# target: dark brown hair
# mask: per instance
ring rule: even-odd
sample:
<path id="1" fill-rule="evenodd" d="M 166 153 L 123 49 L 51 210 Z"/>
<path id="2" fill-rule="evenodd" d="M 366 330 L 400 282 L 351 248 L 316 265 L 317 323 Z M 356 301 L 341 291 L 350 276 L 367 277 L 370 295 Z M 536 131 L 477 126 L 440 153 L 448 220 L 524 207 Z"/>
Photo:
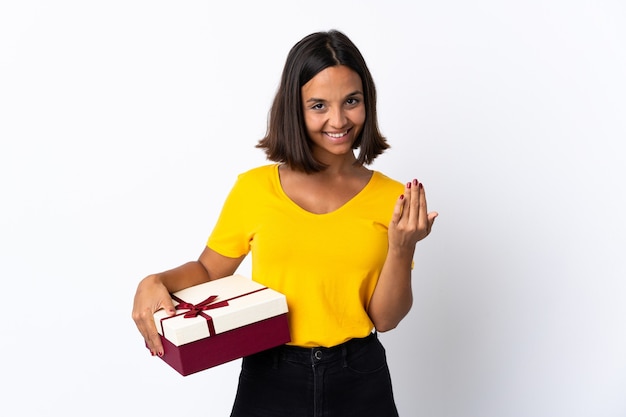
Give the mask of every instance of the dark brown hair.
<path id="1" fill-rule="evenodd" d="M 360 148 L 357 162 L 365 165 L 369 164 L 389 146 L 378 127 L 376 104 L 376 92 L 374 82 L 363 57 L 358 49 L 347 36 L 336 30 L 325 32 L 319 32 L 308 35 L 293 46 L 287 57 L 279 86 L 270 111 L 266 136 L 258 142 L 257 147 L 265 150 L 268 160 L 287 163 L 291 168 L 309 173 L 322 171 L 326 166 L 314 158 L 311 151 L 310 142 L 306 132 L 301 99 L 301 88 L 318 73 L 331 66 L 344 65 L 350 68 L 360 76 L 363 85 L 364 101 L 366 112 L 366 119 L 362 130 L 354 143 L 353 149 Z"/>

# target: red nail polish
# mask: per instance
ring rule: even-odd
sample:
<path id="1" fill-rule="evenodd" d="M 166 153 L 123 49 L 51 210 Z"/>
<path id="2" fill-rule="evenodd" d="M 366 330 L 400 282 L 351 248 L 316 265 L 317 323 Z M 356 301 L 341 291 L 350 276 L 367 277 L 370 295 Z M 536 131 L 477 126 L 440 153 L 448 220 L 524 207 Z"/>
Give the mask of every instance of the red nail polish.
<path id="1" fill-rule="evenodd" d="M 413 181 L 413 185 L 416 186 L 418 185 L 418 183 L 417 179 L 414 179 Z"/>
<path id="2" fill-rule="evenodd" d="M 400 200 L 402 200 L 404 199 L 404 195 L 400 195 L 399 199 L 400 197 Z"/>
<path id="3" fill-rule="evenodd" d="M 406 184 L 407 188 L 411 188 L 411 182 L 409 182 Z"/>
<path id="4" fill-rule="evenodd" d="M 421 183 L 419 183 L 419 188 L 422 189 L 423 189 L 423 184 Z"/>

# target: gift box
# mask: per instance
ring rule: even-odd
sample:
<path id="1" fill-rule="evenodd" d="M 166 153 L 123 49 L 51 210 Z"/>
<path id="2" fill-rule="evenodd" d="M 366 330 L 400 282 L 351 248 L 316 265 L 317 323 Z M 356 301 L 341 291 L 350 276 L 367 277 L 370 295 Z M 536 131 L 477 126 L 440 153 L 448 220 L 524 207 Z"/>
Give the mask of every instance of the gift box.
<path id="1" fill-rule="evenodd" d="M 284 295 L 241 275 L 234 275 L 227 277 L 190 287 L 171 294 L 175 306 L 177 310 L 175 315 L 169 317 L 163 309 L 154 314 L 155 321 L 164 349 L 164 354 L 161 358 L 182 375 L 185 376 L 289 342 L 290 336 L 288 327 L 286 299 Z"/>

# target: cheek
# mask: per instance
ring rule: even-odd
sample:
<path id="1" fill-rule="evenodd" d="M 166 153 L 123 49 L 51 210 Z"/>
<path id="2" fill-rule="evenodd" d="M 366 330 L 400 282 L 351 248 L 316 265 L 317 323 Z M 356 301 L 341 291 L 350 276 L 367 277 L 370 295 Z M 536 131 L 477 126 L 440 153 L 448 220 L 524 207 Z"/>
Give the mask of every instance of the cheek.
<path id="1" fill-rule="evenodd" d="M 353 115 L 352 120 L 353 124 L 358 127 L 358 130 L 361 131 L 365 122 L 366 116 L 365 110 L 364 109 L 361 111 L 355 112 Z"/>
<path id="2" fill-rule="evenodd" d="M 364 125 L 366 117 L 365 111 L 362 111 L 359 118 L 358 124 L 363 125 Z"/>
<path id="3" fill-rule="evenodd" d="M 355 108 L 350 111 L 350 117 L 355 124 L 363 124 L 365 120 L 366 116 L 366 114 L 365 105 L 361 103 L 362 104 Z"/>
<path id="4" fill-rule="evenodd" d="M 320 120 L 320 118 L 309 115 L 305 116 L 304 120 L 307 131 L 311 132 L 315 132 L 320 130 L 323 124 Z"/>

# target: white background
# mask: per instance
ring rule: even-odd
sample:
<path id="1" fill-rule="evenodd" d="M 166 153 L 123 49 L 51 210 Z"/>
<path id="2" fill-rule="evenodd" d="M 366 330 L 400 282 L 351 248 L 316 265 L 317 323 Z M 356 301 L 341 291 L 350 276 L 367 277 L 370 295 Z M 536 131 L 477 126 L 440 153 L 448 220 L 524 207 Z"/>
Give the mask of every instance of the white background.
<path id="1" fill-rule="evenodd" d="M 255 143 L 265 132 L 267 114 L 288 49 L 308 32 L 338 28 L 350 36 L 365 56 L 378 87 L 380 126 L 393 147 L 372 166 L 403 182 L 417 177 L 426 185 L 430 208 L 441 212 L 430 237 L 418 245 L 414 275 L 415 307 L 397 329 L 381 336 L 387 350 L 401 416 L 466 417 L 622 417 L 626 415 L 626 223 L 624 219 L 626 172 L 623 149 L 626 129 L 626 5 L 619 0 L 491 1 L 229 1 L 5 1 L 0 4 L 0 259 L 3 299 L 0 352 L 3 384 L 0 405 L 23 416 L 229 415 L 238 374 L 239 361 L 184 378 L 147 352 L 130 316 L 135 286 L 142 277 L 198 257 L 237 173 L 267 162 Z"/>

